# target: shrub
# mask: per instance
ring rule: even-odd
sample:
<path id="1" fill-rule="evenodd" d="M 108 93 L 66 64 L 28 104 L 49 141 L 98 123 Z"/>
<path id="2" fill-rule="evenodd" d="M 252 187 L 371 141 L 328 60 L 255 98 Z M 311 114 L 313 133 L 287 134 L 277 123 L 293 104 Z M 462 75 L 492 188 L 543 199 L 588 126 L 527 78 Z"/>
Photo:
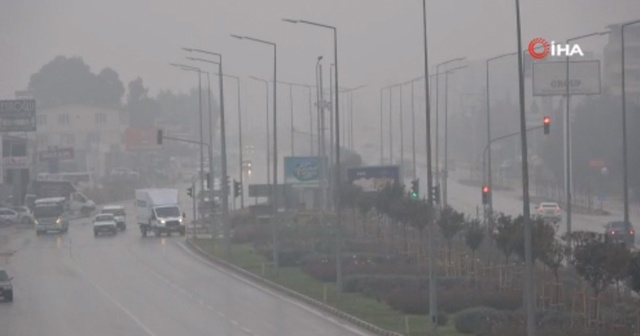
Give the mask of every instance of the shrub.
<path id="1" fill-rule="evenodd" d="M 462 290 L 458 288 L 449 288 L 451 289 L 439 291 L 438 298 L 440 309 L 450 314 L 454 314 L 465 309 L 479 306 L 501 310 L 506 310 L 511 311 L 522 307 L 522 292 L 518 291 L 490 291 L 468 290 Z"/>
<path id="2" fill-rule="evenodd" d="M 384 300 L 394 309 L 400 311 L 406 314 L 425 314 L 429 312 L 429 298 L 426 290 L 418 288 L 414 286 L 404 286 L 393 289 Z"/>
<path id="3" fill-rule="evenodd" d="M 336 266 L 335 262 L 326 260 L 326 262 L 317 262 L 304 264 L 301 268 L 304 272 L 323 282 L 335 282 L 337 277 L 336 272 Z"/>
<path id="4" fill-rule="evenodd" d="M 458 313 L 455 317 L 454 322 L 456 330 L 461 333 L 474 334 L 488 333 L 492 332 L 492 327 L 497 324 L 502 323 L 507 319 L 506 313 L 492 308 L 482 307 L 475 307 L 473 308 L 466 309 Z"/>

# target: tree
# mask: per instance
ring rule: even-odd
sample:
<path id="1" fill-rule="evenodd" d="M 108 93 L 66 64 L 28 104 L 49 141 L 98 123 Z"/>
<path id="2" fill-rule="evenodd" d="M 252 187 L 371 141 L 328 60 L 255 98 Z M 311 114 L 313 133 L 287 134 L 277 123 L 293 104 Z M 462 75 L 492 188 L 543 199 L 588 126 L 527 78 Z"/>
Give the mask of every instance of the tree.
<path id="1" fill-rule="evenodd" d="M 555 239 L 548 248 L 544 250 L 540 258 L 541 262 L 549 268 L 552 272 L 554 276 L 556 284 L 555 289 L 555 303 L 559 302 L 559 271 L 565 258 L 567 254 L 565 245 Z"/>
<path id="2" fill-rule="evenodd" d="M 577 272 L 584 280 L 588 282 L 593 292 L 596 299 L 596 306 L 593 313 L 594 318 L 598 316 L 598 303 L 599 295 L 609 286 L 614 282 L 616 276 L 609 264 L 616 261 L 617 255 L 615 244 L 606 242 L 602 234 L 597 234 L 593 239 L 584 241 L 575 247 L 572 264 L 573 264 Z"/>
<path id="3" fill-rule="evenodd" d="M 160 108 L 159 104 L 154 100 L 148 97 L 148 89 L 144 86 L 142 78 L 138 77 L 128 84 L 128 88 L 127 107 L 130 112 L 130 125 L 134 127 L 142 127 L 151 126 L 154 124 L 154 120 L 158 115 Z"/>
<path id="4" fill-rule="evenodd" d="M 437 222 L 442 234 L 445 239 L 447 244 L 448 256 L 448 260 L 451 265 L 452 259 L 452 241 L 455 236 L 464 228 L 465 221 L 464 214 L 456 211 L 450 207 L 446 207 L 441 210 L 440 217 Z"/>
<path id="5" fill-rule="evenodd" d="M 532 261 L 534 262 L 541 256 L 545 254 L 555 241 L 556 225 L 550 223 L 539 217 L 531 218 L 532 232 Z M 514 250 L 522 260 L 525 260 L 524 223 L 524 218 L 522 215 L 515 218 L 514 222 L 517 232 L 514 246 Z"/>
<path id="6" fill-rule="evenodd" d="M 515 247 L 515 242 L 517 239 L 518 229 L 512 217 L 500 213 L 497 217 L 495 231 L 494 230 L 493 238 L 499 250 L 504 254 L 505 258 L 505 263 L 508 263 L 510 255 L 514 253 Z"/>
<path id="7" fill-rule="evenodd" d="M 475 271 L 475 256 L 476 252 L 482 243 L 484 238 L 485 230 L 480 224 L 480 220 L 475 219 L 471 219 L 466 221 L 465 237 L 465 241 L 467 246 L 471 249 L 472 253 L 472 270 Z"/>
<path id="8" fill-rule="evenodd" d="M 72 104 L 83 104 L 115 107 L 120 106 L 122 97 L 124 92 L 123 85 L 115 71 L 109 68 L 103 69 L 99 75 L 94 75 L 87 64 L 79 57 L 70 57 L 58 56 L 46 64 L 36 73 L 31 75 L 28 87 L 32 91 L 40 106 L 48 108 Z"/>
<path id="9" fill-rule="evenodd" d="M 635 251 L 630 257 L 628 270 L 627 268 L 629 279 L 629 288 L 637 294 L 640 294 L 640 251 Z M 640 300 L 638 300 L 639 305 L 640 304 Z M 639 313 L 640 315 L 640 310 Z"/>

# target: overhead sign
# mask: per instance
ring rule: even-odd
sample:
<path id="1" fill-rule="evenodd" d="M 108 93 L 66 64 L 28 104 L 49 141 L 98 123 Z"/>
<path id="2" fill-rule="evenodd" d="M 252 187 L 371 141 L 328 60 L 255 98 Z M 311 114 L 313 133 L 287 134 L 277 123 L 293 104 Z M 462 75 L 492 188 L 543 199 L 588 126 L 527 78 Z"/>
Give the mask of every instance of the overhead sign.
<path id="1" fill-rule="evenodd" d="M 124 136 L 124 140 L 125 146 L 127 151 L 133 151 L 154 150 L 159 148 L 159 145 L 157 143 L 157 134 L 158 128 L 152 127 L 142 127 L 138 128 L 134 127 L 130 127 L 126 129 Z"/>
<path id="2" fill-rule="evenodd" d="M 52 160 L 56 159 L 59 160 L 69 160 L 74 158 L 74 147 L 65 147 L 63 148 L 53 147 L 43 151 L 39 152 L 39 161 Z"/>
<path id="3" fill-rule="evenodd" d="M 391 185 L 400 183 L 400 167 L 396 165 L 394 166 L 374 166 L 350 168 L 347 173 L 349 183 L 361 187 L 364 192 L 371 192 L 380 191 Z"/>
<path id="4" fill-rule="evenodd" d="M 553 61 L 551 62 L 533 62 L 532 67 L 532 72 L 533 92 L 534 96 L 562 96 L 566 95 L 566 79 L 567 63 L 563 61 Z M 600 66 L 600 61 L 596 60 L 591 60 L 587 61 L 569 61 L 569 95 L 588 95 L 599 94 L 601 89 Z"/>
<path id="5" fill-rule="evenodd" d="M 319 184 L 321 168 L 321 162 L 320 157 L 284 157 L 284 183 L 286 184 L 312 186 L 316 186 Z"/>
<path id="6" fill-rule="evenodd" d="M 19 100 L 0 100 L 0 132 L 32 132 L 36 131 L 36 104 L 34 99 L 21 99 Z"/>
<path id="7" fill-rule="evenodd" d="M 30 157 L 3 157 L 2 164 L 3 162 L 3 169 L 28 169 L 31 163 Z"/>

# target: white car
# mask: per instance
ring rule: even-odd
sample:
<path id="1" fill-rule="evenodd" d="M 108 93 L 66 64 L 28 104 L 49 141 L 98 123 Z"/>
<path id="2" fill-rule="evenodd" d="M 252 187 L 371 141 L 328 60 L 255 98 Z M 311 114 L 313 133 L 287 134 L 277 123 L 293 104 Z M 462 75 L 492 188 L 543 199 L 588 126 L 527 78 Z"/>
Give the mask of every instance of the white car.
<path id="1" fill-rule="evenodd" d="M 20 216 L 18 212 L 9 208 L 0 208 L 0 221 L 3 223 L 12 224 L 19 223 L 20 219 Z"/>
<path id="2" fill-rule="evenodd" d="M 539 205 L 537 212 L 542 218 L 558 222 L 562 219 L 562 210 L 558 203 L 552 202 L 544 202 Z"/>
<path id="3" fill-rule="evenodd" d="M 19 223 L 24 224 L 30 224 L 34 223 L 34 219 L 33 215 L 31 211 L 28 207 L 24 206 L 12 206 L 11 209 L 17 212 L 19 217 Z"/>
<path id="4" fill-rule="evenodd" d="M 118 229 L 125 230 L 126 228 L 126 214 L 124 206 L 118 205 L 107 205 L 102 208 L 101 213 L 102 214 L 110 214 L 114 215 L 117 225 Z"/>
<path id="5" fill-rule="evenodd" d="M 101 233 L 108 233 L 114 235 L 118 232 L 117 226 L 117 222 L 113 214 L 102 214 L 98 214 L 95 218 L 93 222 L 94 236 L 98 236 Z"/>

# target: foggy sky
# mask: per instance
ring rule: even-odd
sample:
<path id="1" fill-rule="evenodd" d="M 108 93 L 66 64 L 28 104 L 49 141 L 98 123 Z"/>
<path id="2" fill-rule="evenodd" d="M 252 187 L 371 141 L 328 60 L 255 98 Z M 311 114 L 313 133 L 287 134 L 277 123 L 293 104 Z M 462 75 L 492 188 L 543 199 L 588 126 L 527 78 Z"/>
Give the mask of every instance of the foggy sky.
<path id="1" fill-rule="evenodd" d="M 280 80 L 315 84 L 314 70 L 317 56 L 324 55 L 326 70 L 333 59 L 333 41 L 331 31 L 305 25 L 294 25 L 280 21 L 284 17 L 304 19 L 337 26 L 339 30 L 339 61 L 341 86 L 350 87 L 369 84 L 359 95 L 359 109 L 377 109 L 379 87 L 419 75 L 423 72 L 421 0 L 153 0 L 4 0 L 0 16 L 0 98 L 12 98 L 15 91 L 26 87 L 30 75 L 57 55 L 81 56 L 95 73 L 107 66 L 116 70 L 125 84 L 140 75 L 153 94 L 162 89 L 184 91 L 195 84 L 194 76 L 169 67 L 168 62 L 188 62 L 181 47 L 201 48 L 221 53 L 225 56 L 225 72 L 242 76 L 252 75 L 265 78 L 272 77 L 272 51 L 268 46 L 232 39 L 228 34 L 248 35 L 278 43 L 278 74 Z M 430 65 L 459 56 L 478 59 L 515 50 L 515 6 L 513 0 L 428 0 Z M 601 30 L 608 24 L 640 18 L 640 0 L 521 0 L 524 45 L 532 38 L 540 36 L 552 40 L 563 40 L 569 37 Z M 264 87 L 256 82 L 245 80 L 244 87 L 251 87 L 248 96 L 264 92 Z"/>

